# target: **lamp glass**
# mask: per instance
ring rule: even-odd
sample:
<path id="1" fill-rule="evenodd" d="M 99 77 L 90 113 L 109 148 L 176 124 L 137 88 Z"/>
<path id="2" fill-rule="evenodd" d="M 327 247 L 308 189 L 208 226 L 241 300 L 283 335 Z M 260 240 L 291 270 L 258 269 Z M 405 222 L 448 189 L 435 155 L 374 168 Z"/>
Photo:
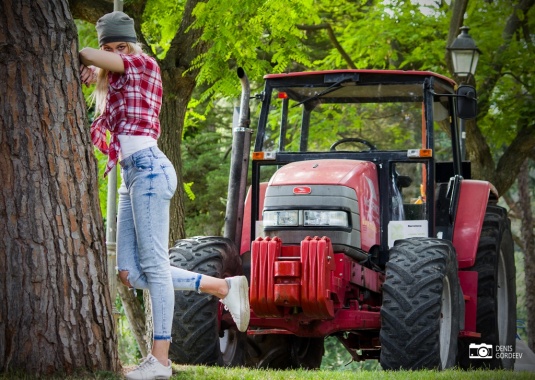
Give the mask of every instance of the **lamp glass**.
<path id="1" fill-rule="evenodd" d="M 479 53 L 475 50 L 455 50 L 453 49 L 451 50 L 454 69 L 454 72 L 458 75 L 462 77 L 466 77 L 470 74 L 474 75 L 478 63 Z"/>

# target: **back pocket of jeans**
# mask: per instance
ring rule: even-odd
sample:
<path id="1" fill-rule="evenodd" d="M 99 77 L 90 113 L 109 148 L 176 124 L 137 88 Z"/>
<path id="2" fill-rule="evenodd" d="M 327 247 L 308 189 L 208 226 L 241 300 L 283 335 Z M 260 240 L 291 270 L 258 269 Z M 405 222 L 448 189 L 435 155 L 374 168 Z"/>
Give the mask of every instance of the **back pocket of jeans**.
<path id="1" fill-rule="evenodd" d="M 151 157 L 147 155 L 142 155 L 144 156 L 135 157 L 134 160 L 134 164 L 137 170 L 142 171 L 151 171 L 153 166 L 152 158 Z"/>

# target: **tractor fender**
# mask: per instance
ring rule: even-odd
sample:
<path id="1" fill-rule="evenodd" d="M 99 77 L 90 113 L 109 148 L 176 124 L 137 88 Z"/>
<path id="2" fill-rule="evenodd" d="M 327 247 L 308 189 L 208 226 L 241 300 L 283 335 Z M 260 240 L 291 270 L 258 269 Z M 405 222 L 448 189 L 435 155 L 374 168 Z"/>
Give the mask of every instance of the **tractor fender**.
<path id="1" fill-rule="evenodd" d="M 460 184 L 460 191 L 454 224 L 453 235 L 453 244 L 457 252 L 457 256 L 459 269 L 470 267 L 474 265 L 479 241 L 488 202 L 490 198 L 498 198 L 498 194 L 496 189 L 490 182 L 477 180 L 462 180 Z"/>

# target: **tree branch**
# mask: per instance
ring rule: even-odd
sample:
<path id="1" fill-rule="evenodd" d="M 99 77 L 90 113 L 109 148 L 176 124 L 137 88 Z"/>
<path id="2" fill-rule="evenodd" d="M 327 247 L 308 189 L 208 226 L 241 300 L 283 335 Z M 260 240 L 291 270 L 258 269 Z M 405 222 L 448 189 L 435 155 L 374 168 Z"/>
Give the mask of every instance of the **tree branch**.
<path id="1" fill-rule="evenodd" d="M 452 15 L 450 21 L 450 23 L 447 40 L 447 45 L 445 46 L 450 46 L 454 40 L 460 32 L 460 28 L 464 21 L 464 15 L 466 11 L 468 0 L 457 0 L 453 2 Z M 449 72 L 453 74 L 453 63 L 450 54 L 446 49 L 445 56 L 446 54 L 446 59 L 445 59 Z"/>
<path id="2" fill-rule="evenodd" d="M 496 170 L 496 174 L 494 184 L 499 192 L 500 194 L 510 187 L 514 182 L 520 170 L 523 161 L 533 153 L 535 149 L 535 125 L 530 125 L 521 129 L 499 160 Z"/>
<path id="3" fill-rule="evenodd" d="M 295 25 L 299 30 L 310 31 L 315 31 L 323 29 L 327 31 L 329 39 L 336 49 L 341 55 L 348 65 L 348 67 L 352 69 L 356 69 L 356 66 L 347 52 L 346 52 L 337 39 L 335 34 L 330 24 L 323 23 L 325 24 L 311 25 Z"/>
<path id="4" fill-rule="evenodd" d="M 171 43 L 164 62 L 165 68 L 171 68 L 183 71 L 190 70 L 190 76 L 195 79 L 199 69 L 193 69 L 193 63 L 196 58 L 206 52 L 209 46 L 208 42 L 201 40 L 202 30 L 193 26 L 196 20 L 192 12 L 200 0 L 187 0 L 185 4 L 180 26 L 176 34 Z"/>
<path id="5" fill-rule="evenodd" d="M 105 14 L 113 11 L 113 1 L 107 0 L 94 0 L 90 2 L 83 0 L 69 0 L 69 5 L 73 18 L 86 21 L 95 24 L 101 16 Z"/>
<path id="6" fill-rule="evenodd" d="M 141 30 L 141 26 L 143 22 L 143 16 L 146 6 L 147 0 L 132 0 L 128 2 L 128 6 L 124 8 L 125 13 L 126 13 L 135 20 L 134 26 L 135 26 L 136 33 L 139 42 L 143 45 L 147 47 L 146 51 L 148 54 L 152 54 L 152 51 L 148 47 L 149 45 L 143 34 Z"/>
<path id="7" fill-rule="evenodd" d="M 515 33 L 522 28 L 522 21 L 519 16 L 520 15 L 527 17 L 528 11 L 532 8 L 535 3 L 535 0 L 522 0 L 517 4 L 515 5 L 512 12 L 509 17 L 503 32 L 502 37 L 504 42 L 497 50 L 496 54 L 494 54 L 494 61 L 491 66 L 493 70 L 493 73 L 485 78 L 480 86 L 480 91 L 481 95 L 478 104 L 480 114 L 487 114 L 490 106 L 489 102 L 489 98 L 498 81 L 501 77 L 504 64 L 503 57 L 503 52 L 509 48 L 509 45 Z"/>

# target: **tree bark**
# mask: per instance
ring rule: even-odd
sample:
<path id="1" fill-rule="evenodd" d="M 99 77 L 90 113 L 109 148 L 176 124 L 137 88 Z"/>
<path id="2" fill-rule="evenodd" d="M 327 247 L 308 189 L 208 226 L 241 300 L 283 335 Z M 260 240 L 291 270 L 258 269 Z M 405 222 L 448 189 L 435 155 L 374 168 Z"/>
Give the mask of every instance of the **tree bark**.
<path id="1" fill-rule="evenodd" d="M 35 376 L 78 371 L 116 371 L 120 369 L 112 307 L 108 286 L 104 232 L 98 197 L 97 166 L 85 121 L 86 111 L 79 79 L 77 32 L 66 0 L 4 0 L 0 5 L 0 74 L 3 90 L 0 102 L 0 267 L 0 372 L 19 371 Z"/>
<path id="2" fill-rule="evenodd" d="M 521 226 L 521 235 L 523 243 L 524 253 L 524 271 L 526 295 L 527 322 L 528 344 L 529 348 L 535 351 L 535 239 L 533 229 L 533 217 L 531 209 L 531 192 L 529 184 L 530 181 L 528 160 L 525 160 L 521 167 L 518 179 L 519 205 L 522 211 Z"/>

